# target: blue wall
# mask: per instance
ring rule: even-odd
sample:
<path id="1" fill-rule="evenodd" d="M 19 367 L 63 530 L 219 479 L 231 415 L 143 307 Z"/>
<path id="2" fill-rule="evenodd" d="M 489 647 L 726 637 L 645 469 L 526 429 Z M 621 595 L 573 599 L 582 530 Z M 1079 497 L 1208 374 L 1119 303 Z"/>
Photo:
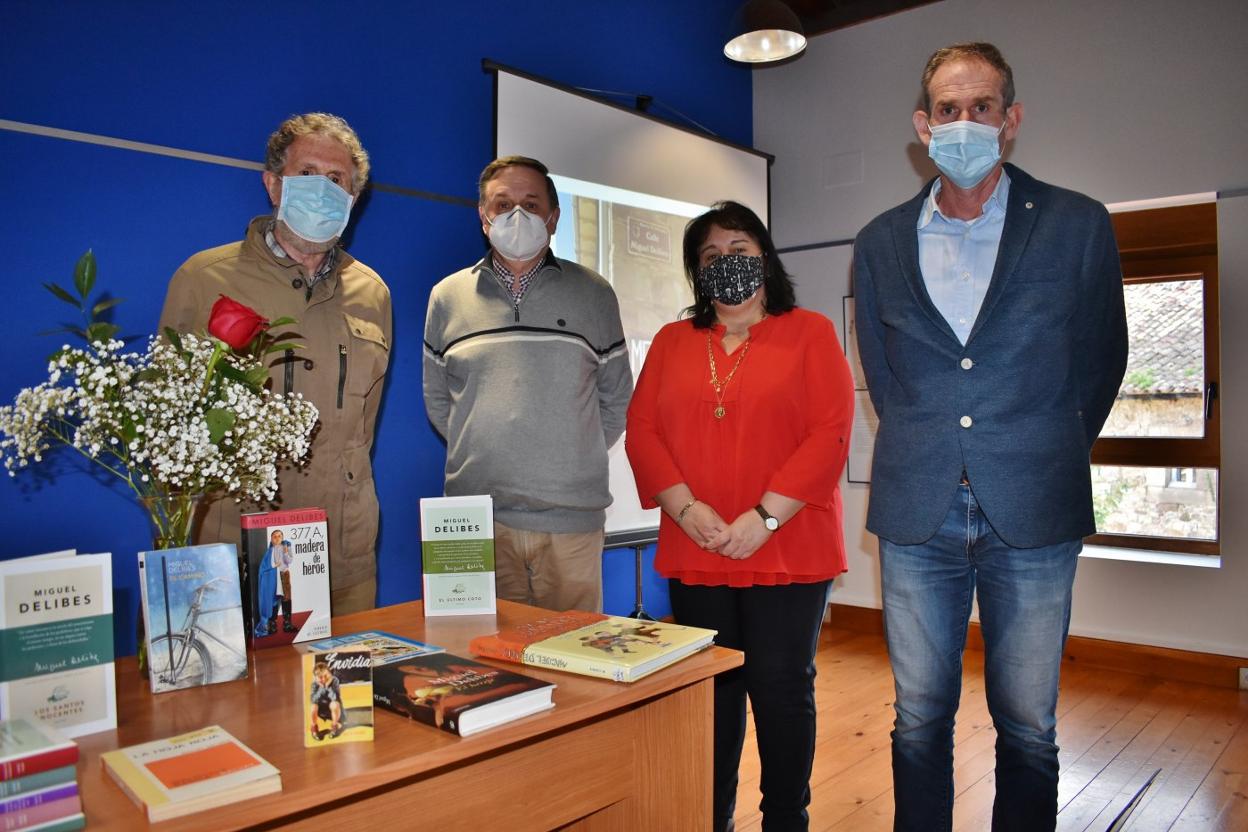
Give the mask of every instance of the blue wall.
<path id="1" fill-rule="evenodd" d="M 736 0 L 639 0 L 627 4 L 568 0 L 437 4 L 386 2 L 219 2 L 196 4 L 141 2 L 10 2 L 0 10 L 0 118 L 259 162 L 268 133 L 289 113 L 327 109 L 351 121 L 372 157 L 374 181 L 475 200 L 475 180 L 493 148 L 492 79 L 479 68 L 485 57 L 570 85 L 650 94 L 728 139 L 748 145 L 752 141 L 750 73 L 723 59 L 720 49 Z M 0 241 L 4 359 L 0 363 L 0 403 L 45 378 L 44 359 L 60 342 L 37 333 L 67 319 L 70 311 L 40 288 L 41 281 L 68 283 L 76 258 L 89 247 L 98 255 L 101 286 L 124 299 L 114 318 L 125 334 L 144 335 L 154 330 L 169 275 L 193 252 L 240 238 L 249 217 L 268 211 L 258 172 L 0 130 Z M 473 208 L 374 191 L 360 207 L 347 237 L 351 253 L 377 270 L 392 288 L 396 345 L 374 455 L 382 512 L 379 564 L 380 604 L 420 597 L 417 498 L 440 494 L 444 449 L 425 418 L 420 393 L 420 346 L 426 300 L 435 281 L 477 258 L 482 244 Z M 151 540 L 144 516 L 132 500 L 63 453 L 15 479 L 0 477 L 0 558 L 64 548 L 114 552 L 118 649 L 132 653 L 138 580 L 134 554 Z M 633 551 L 616 549 L 604 561 L 608 612 L 632 610 Z M 646 607 L 657 616 L 669 612 L 664 585 L 649 567 L 654 552 L 647 552 Z"/>

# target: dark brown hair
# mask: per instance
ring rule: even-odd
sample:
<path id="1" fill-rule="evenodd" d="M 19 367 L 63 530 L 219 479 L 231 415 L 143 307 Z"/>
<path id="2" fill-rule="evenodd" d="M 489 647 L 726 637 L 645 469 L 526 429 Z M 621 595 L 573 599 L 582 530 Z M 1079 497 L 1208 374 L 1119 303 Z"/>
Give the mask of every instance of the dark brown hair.
<path id="1" fill-rule="evenodd" d="M 552 210 L 559 206 L 556 186 L 550 176 L 547 166 L 534 158 L 516 155 L 497 158 L 485 167 L 479 178 L 479 205 L 484 206 L 486 201 L 486 185 L 502 170 L 509 167 L 526 167 L 536 171 L 543 176 Z"/>
<path id="2" fill-rule="evenodd" d="M 713 226 L 747 233 L 757 242 L 763 252 L 764 266 L 765 312 L 775 315 L 790 311 L 796 306 L 795 291 L 791 278 L 785 270 L 767 228 L 753 211 L 744 205 L 731 201 L 717 202 L 709 211 L 690 221 L 686 228 L 683 241 L 683 257 L 686 276 L 694 296 L 694 304 L 685 310 L 685 314 L 692 318 L 695 328 L 709 328 L 715 321 L 715 312 L 711 298 L 702 291 L 697 278 L 699 267 L 699 250 L 705 242 Z"/>

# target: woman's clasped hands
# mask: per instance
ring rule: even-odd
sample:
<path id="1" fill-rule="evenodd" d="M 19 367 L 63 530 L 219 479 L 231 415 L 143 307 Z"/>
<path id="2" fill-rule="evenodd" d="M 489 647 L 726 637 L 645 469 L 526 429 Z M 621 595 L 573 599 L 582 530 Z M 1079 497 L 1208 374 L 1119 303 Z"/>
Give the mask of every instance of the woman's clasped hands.
<path id="1" fill-rule="evenodd" d="M 748 509 L 730 523 L 723 520 L 713 508 L 703 502 L 695 502 L 686 512 L 679 524 L 682 530 L 700 547 L 733 559 L 744 559 L 750 557 L 773 534 L 765 526 L 759 514 L 754 509 Z"/>

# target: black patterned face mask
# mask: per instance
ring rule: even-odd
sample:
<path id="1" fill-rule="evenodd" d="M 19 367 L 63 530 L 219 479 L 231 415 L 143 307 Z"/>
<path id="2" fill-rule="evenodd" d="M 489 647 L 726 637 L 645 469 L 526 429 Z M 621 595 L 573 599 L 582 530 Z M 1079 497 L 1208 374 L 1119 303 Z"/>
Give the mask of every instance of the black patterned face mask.
<path id="1" fill-rule="evenodd" d="M 732 254 L 721 256 L 699 270 L 698 275 L 699 284 L 703 292 L 715 300 L 726 305 L 734 306 L 739 305 L 751 297 L 764 282 L 764 265 L 762 256 Z"/>

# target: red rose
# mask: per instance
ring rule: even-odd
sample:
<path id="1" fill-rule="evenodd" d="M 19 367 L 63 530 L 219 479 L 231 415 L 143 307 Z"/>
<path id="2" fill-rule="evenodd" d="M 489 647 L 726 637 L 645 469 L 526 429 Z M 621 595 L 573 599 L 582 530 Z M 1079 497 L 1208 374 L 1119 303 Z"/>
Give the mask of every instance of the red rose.
<path id="1" fill-rule="evenodd" d="M 235 350 L 241 350 L 247 347 L 255 337 L 267 328 L 269 322 L 252 309 L 222 294 L 212 307 L 207 327 L 209 334 L 221 340 Z"/>

